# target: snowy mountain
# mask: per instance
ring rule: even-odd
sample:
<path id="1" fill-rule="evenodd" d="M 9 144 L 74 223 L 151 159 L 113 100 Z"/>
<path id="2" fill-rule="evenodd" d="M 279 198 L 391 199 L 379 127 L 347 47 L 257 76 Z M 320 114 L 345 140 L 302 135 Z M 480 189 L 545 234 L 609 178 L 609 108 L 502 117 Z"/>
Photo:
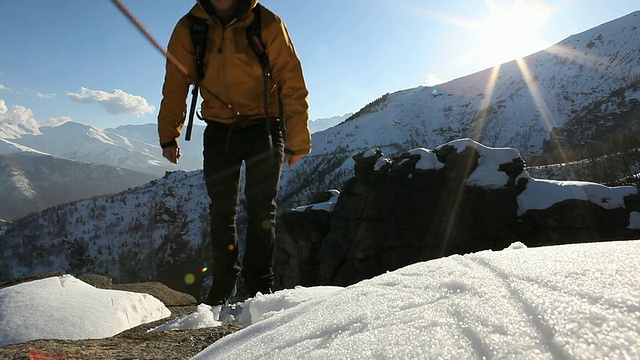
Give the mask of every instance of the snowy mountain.
<path id="1" fill-rule="evenodd" d="M 352 113 L 348 113 L 341 116 L 336 116 L 328 118 L 322 118 L 310 121 L 309 124 L 310 131 L 312 134 L 317 132 L 322 131 L 339 124 L 354 114 Z"/>
<path id="2" fill-rule="evenodd" d="M 434 87 L 421 87 L 385 94 L 354 114 L 311 121 L 310 126 L 313 133 L 313 151 L 292 171 L 286 171 L 282 183 L 282 198 L 289 207 L 306 203 L 312 193 L 337 186 L 344 181 L 352 164 L 350 155 L 379 146 L 386 155 L 394 156 L 402 151 L 420 146 L 434 147 L 451 139 L 468 137 L 487 145 L 514 147 L 526 157 L 548 152 L 557 147 L 570 148 L 581 144 L 599 142 L 626 131 L 637 129 L 637 112 L 640 105 L 640 12 L 636 12 L 566 39 L 544 51 Z M 36 127 L 32 125 L 0 123 L 0 154 L 37 152 L 72 160 L 115 166 L 162 176 L 165 171 L 201 169 L 202 160 L 201 139 L 203 126 L 195 125 L 192 142 L 181 141 L 183 155 L 178 166 L 172 165 L 162 158 L 157 143 L 157 132 L 155 124 L 122 126 L 115 129 L 105 129 L 69 122 L 56 127 Z"/>
<path id="3" fill-rule="evenodd" d="M 353 155 L 378 146 L 388 157 L 419 147 L 433 148 L 451 139 L 469 137 L 495 147 L 511 146 L 527 156 L 542 153 L 554 134 L 573 131 L 575 141 L 597 140 L 612 134 L 622 125 L 611 118 L 627 120 L 623 115 L 637 111 L 640 88 L 638 76 L 640 72 L 640 11 L 569 38 L 546 50 L 496 68 L 487 70 L 434 87 L 421 87 L 384 95 L 339 124 L 313 135 L 313 152 L 292 169 L 285 169 L 281 184 L 281 206 L 288 208 L 308 204 L 316 192 L 339 187 L 353 174 Z M 138 281 L 150 278 L 177 263 L 190 259 L 195 266 L 204 266 L 198 260 L 203 253 L 207 235 L 207 197 L 200 171 L 177 171 L 150 183 L 123 193 L 61 205 L 21 219 L 0 231 L 0 243 L 6 250 L 0 254 L 0 279 L 54 269 L 63 269 L 72 273 L 94 272 L 107 274 L 120 281 Z M 42 128 L 1 141 L 0 149 L 23 149 L 88 161 L 105 161 L 148 168 L 160 167 L 155 125 L 129 126 L 103 130 L 79 124 L 69 123 L 55 128 Z M 191 143 L 182 142 L 184 156 L 201 155 L 200 127 L 196 127 Z"/>
<path id="4" fill-rule="evenodd" d="M 46 154 L 60 158 L 82 162 L 112 166 L 162 176 L 166 171 L 187 170 L 194 170 L 202 168 L 202 137 L 205 126 L 195 123 L 191 142 L 180 140 L 182 155 L 179 166 L 171 164 L 163 158 L 158 143 L 157 124 L 125 125 L 115 128 L 104 129 L 74 122 L 67 122 L 58 126 L 37 126 L 37 123 L 19 124 L 0 122 L 0 154 L 37 153 Z M 312 132 L 322 131 L 342 122 L 353 114 L 349 114 L 310 121 L 309 125 Z"/>
<path id="5" fill-rule="evenodd" d="M 0 229 L 0 244 L 4 250 L 0 254 L 0 281 L 26 274 L 45 272 L 55 269 L 69 269 L 70 273 L 92 273 L 107 274 L 118 281 L 127 282 L 152 279 L 163 271 L 176 270 L 176 263 L 182 263 L 190 259 L 195 263 L 196 259 L 209 252 L 204 249 L 208 225 L 208 199 L 201 171 L 186 172 L 178 171 L 139 187 L 117 194 L 91 198 L 49 208 L 39 213 L 20 218 L 7 227 Z M 204 264 L 194 264 L 201 268 Z"/>
<path id="6" fill-rule="evenodd" d="M 44 208 L 85 198 L 122 191 L 130 187 L 138 186 L 163 175 L 168 171 L 201 169 L 202 165 L 202 135 L 205 126 L 195 125 L 191 142 L 180 141 L 182 155 L 179 165 L 172 165 L 162 157 L 157 141 L 157 124 L 119 126 L 114 129 L 104 129 L 73 122 L 67 122 L 58 126 L 39 126 L 34 122 L 27 124 L 0 122 L 0 157 L 11 155 L 13 165 L 0 166 L 0 177 L 8 179 L 7 186 L 0 190 L 0 219 L 13 219 Z M 341 122 L 351 114 L 309 122 L 310 126 L 317 131 L 331 127 Z M 44 173 L 57 173 L 57 180 L 36 176 L 42 172 L 35 172 L 36 166 L 42 166 Z M 73 172 L 61 173 L 56 169 L 63 163 L 73 168 Z M 15 183 L 30 184 L 17 190 Z M 16 159 L 20 159 L 20 169 L 14 169 Z M 12 205 L 14 200 L 21 200 L 18 207 Z M 54 159 L 50 162 L 42 161 L 43 157 Z M 101 176 L 96 176 L 96 169 L 100 169 Z M 80 179 L 92 179 L 83 183 Z M 29 160 L 33 160 L 34 164 L 28 164 Z"/>
<path id="7" fill-rule="evenodd" d="M 0 181 L 3 185 L 0 189 L 0 219 L 12 220 L 52 206 L 99 195 L 121 192 L 131 187 L 138 186 L 157 178 L 153 175 L 104 165 L 98 165 L 62 159 L 43 154 L 28 152 L 10 155 L 0 155 Z"/>
<path id="8" fill-rule="evenodd" d="M 120 192 L 128 188 L 142 185 L 163 175 L 167 171 L 174 171 L 182 169 L 197 169 L 202 167 L 202 140 L 203 126 L 194 126 L 193 141 L 181 143 L 183 156 L 179 165 L 172 164 L 163 158 L 157 142 L 157 124 L 123 126 L 113 129 L 104 129 L 73 122 L 67 122 L 58 126 L 40 126 L 34 121 L 23 125 L 0 121 L 0 176 L 7 185 L 0 190 L 0 219 L 12 219 L 53 206 L 85 198 Z"/>
<path id="9" fill-rule="evenodd" d="M 195 125 L 191 142 L 181 141 L 182 156 L 178 166 L 171 164 L 162 157 L 157 141 L 157 124 L 119 126 L 114 129 L 104 129 L 73 122 L 67 122 L 58 126 L 37 126 L 37 123 L 19 124 L 0 122 L 0 156 L 3 160 L 0 169 L 0 177 L 6 179 L 8 185 L 0 191 L 0 219 L 13 219 L 44 208 L 81 199 L 123 191 L 130 187 L 138 186 L 163 175 L 167 171 L 200 169 L 202 165 L 202 136 L 204 126 Z M 314 121 L 309 124 L 316 129 L 325 129 L 343 121 L 352 114 Z M 56 173 L 56 181 L 40 175 L 44 173 Z M 61 174 L 60 168 L 74 169 Z M 18 206 L 10 205 L 19 200 Z M 39 172 L 36 167 L 43 167 Z M 46 158 L 52 161 L 42 161 Z"/>
<path id="10" fill-rule="evenodd" d="M 0 229 L 0 281 L 42 272 L 61 271 L 76 275 L 91 273 L 106 275 L 121 283 L 158 280 L 173 288 L 201 298 L 211 279 L 206 267 L 211 265 L 209 242 L 208 209 L 209 201 L 201 171 L 183 172 L 168 173 L 162 178 L 118 194 L 93 198 L 54 207 L 22 218 Z M 519 177 L 532 185 L 521 191 L 517 200 L 519 217 L 531 211 L 543 210 L 565 200 L 584 200 L 606 209 L 624 208 L 628 196 L 637 194 L 637 189 L 631 186 L 611 188 L 591 183 L 569 183 L 537 181 L 523 172 Z M 500 187 L 509 182 L 509 176 L 501 168 L 520 156 L 516 150 L 507 148 L 489 149 L 466 138 L 449 143 L 461 153 L 468 147 L 478 147 L 481 161 L 468 177 L 469 185 L 488 188 Z M 413 151 L 415 164 L 421 164 L 418 173 L 445 167 L 435 153 L 421 148 Z M 630 213 L 623 209 L 625 215 L 622 221 L 628 230 L 640 229 L 640 214 L 635 210 Z M 240 241 L 239 252 L 244 253 L 243 238 L 246 220 L 239 204 L 238 229 Z M 441 191 L 436 185 L 421 177 L 428 189 Z M 381 158 L 376 164 L 389 163 L 388 159 Z M 412 195 L 418 196 L 418 192 L 412 190 Z M 330 212 L 330 208 L 318 207 Z"/>
<path id="11" fill-rule="evenodd" d="M 9 124 L 0 123 L 0 154 L 8 154 L 24 152 L 36 152 L 48 154 L 60 158 L 96 164 L 107 165 L 161 176 L 167 171 L 173 171 L 183 169 L 193 170 L 201 167 L 201 138 L 204 127 L 200 126 L 194 126 L 193 141 L 180 143 L 183 149 L 183 155 L 179 166 L 173 165 L 163 158 L 157 142 L 157 126 L 154 124 L 122 126 L 114 129 L 104 129 L 73 122 L 67 122 L 61 125 L 52 127 L 48 126 L 23 131 Z"/>
<path id="12" fill-rule="evenodd" d="M 471 138 L 486 145 L 496 147 L 514 147 L 525 157 L 541 154 L 558 146 L 567 148 L 590 142 L 600 142 L 618 133 L 636 129 L 638 124 L 637 112 L 640 107 L 640 11 L 570 37 L 551 47 L 517 61 L 513 61 L 433 87 L 420 87 L 383 95 L 339 125 L 313 135 L 313 151 L 292 171 L 285 171 L 282 182 L 282 198 L 289 207 L 305 204 L 315 192 L 338 186 L 345 180 L 353 166 L 352 155 L 375 147 L 381 148 L 385 155 L 396 156 L 401 152 L 420 146 L 434 147 L 455 138 Z"/>

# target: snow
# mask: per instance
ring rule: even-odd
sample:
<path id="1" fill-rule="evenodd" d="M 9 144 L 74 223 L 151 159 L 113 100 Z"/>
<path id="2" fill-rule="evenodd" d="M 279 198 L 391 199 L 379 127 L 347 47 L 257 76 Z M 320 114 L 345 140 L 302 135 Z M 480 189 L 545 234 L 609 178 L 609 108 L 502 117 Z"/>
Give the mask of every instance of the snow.
<path id="1" fill-rule="evenodd" d="M 516 149 L 510 148 L 494 148 L 483 145 L 471 139 L 466 138 L 464 139 L 455 140 L 439 146 L 436 150 L 446 145 L 454 147 L 459 154 L 466 148 L 470 147 L 477 150 L 479 157 L 477 167 L 469 177 L 467 182 L 469 185 L 490 188 L 499 188 L 504 186 L 508 180 L 507 174 L 498 170 L 500 164 L 509 163 L 515 159 L 520 158 L 520 154 Z"/>
<path id="2" fill-rule="evenodd" d="M 523 171 L 516 180 L 527 179 L 526 189 L 517 196 L 518 206 L 518 215 L 523 215 L 529 210 L 546 209 L 557 203 L 572 199 L 588 201 L 606 209 L 625 208 L 624 197 L 637 194 L 637 188 L 633 186 L 627 186 L 609 187 L 596 183 L 580 181 L 559 181 L 540 179 L 536 179 L 530 176 L 527 171 Z M 436 150 L 440 149 L 445 146 L 453 146 L 459 154 L 468 147 L 475 149 L 479 156 L 477 166 L 469 176 L 467 185 L 489 188 L 497 188 L 504 187 L 509 179 L 506 173 L 499 170 L 500 165 L 510 163 L 514 160 L 521 158 L 519 152 L 512 148 L 494 148 L 483 145 L 470 139 L 460 139 L 438 146 Z M 418 163 L 419 165 L 426 158 L 427 163 L 433 162 L 433 153 L 423 149 L 414 149 L 409 153 L 420 154 L 422 158 Z M 638 218 L 634 224 L 640 222 Z"/>
<path id="3" fill-rule="evenodd" d="M 486 251 L 462 256 L 458 255 L 412 265 L 345 288 L 323 286 L 289 289 L 247 300 L 236 319 L 246 328 L 217 342 L 195 359 L 320 358 L 571 358 L 638 358 L 640 354 L 640 288 L 637 283 L 640 273 L 640 240 L 629 241 L 531 248 L 517 242 L 500 252 Z M 35 339 L 75 339 L 108 337 L 138 325 L 170 316 L 169 310 L 151 295 L 97 289 L 69 275 L 20 284 L 0 290 L 0 346 Z M 607 209 L 624 207 L 624 197 L 638 193 L 635 187 L 607 187 L 596 183 L 534 179 L 525 171 L 519 177 L 527 180 L 526 189 L 517 197 L 519 214 L 534 209 L 543 209 L 569 199 L 589 201 Z M 490 148 L 467 138 L 449 143 L 459 152 L 470 146 L 479 151 L 478 165 L 469 178 L 470 185 L 492 188 L 505 185 L 508 178 L 498 167 L 520 157 L 516 150 L 508 148 Z M 220 326 L 220 309 L 201 304 L 194 313 L 170 321 L 152 330 L 165 331 Z M 432 150 L 417 148 L 409 153 L 421 155 L 415 167 L 426 170 L 438 168 L 437 158 Z M 329 201 L 295 209 L 332 211 L 341 193 L 333 189 Z M 108 210 L 113 216 L 131 214 L 137 209 L 131 201 L 127 208 Z M 631 211 L 629 229 L 640 229 L 640 212 Z M 176 199 L 163 199 L 170 208 L 177 206 Z M 190 178 L 185 173 L 172 176 Z M 182 213 L 198 213 L 191 210 Z"/>
<path id="4" fill-rule="evenodd" d="M 432 151 L 428 149 L 422 148 L 417 148 L 410 151 L 409 152 L 410 155 L 420 155 L 420 160 L 416 163 L 415 168 L 419 170 L 436 170 L 444 168 L 444 164 L 438 161 L 436 154 Z"/>
<path id="5" fill-rule="evenodd" d="M 500 252 L 485 251 L 462 256 L 458 255 L 412 265 L 345 288 L 298 288 L 261 296 L 248 300 L 239 319 L 251 312 L 251 325 L 213 344 L 193 359 L 315 359 L 426 358 L 463 359 L 492 358 L 496 359 L 605 358 L 639 358 L 640 352 L 640 290 L 636 283 L 640 275 L 640 240 L 633 241 L 527 248 L 519 242 Z"/>
<path id="6" fill-rule="evenodd" d="M 379 153 L 378 149 L 370 149 L 365 152 L 364 151 L 363 157 L 366 158 L 374 157 Z"/>
<path id="7" fill-rule="evenodd" d="M 215 310 L 210 306 L 206 304 L 199 304 L 195 312 L 191 314 L 176 318 L 150 330 L 150 332 L 169 331 L 174 330 L 193 329 L 197 329 L 221 326 L 223 322 L 219 321 L 220 309 L 219 307 Z"/>
<path id="8" fill-rule="evenodd" d="M 497 359 L 640 358 L 640 288 L 637 283 L 640 276 L 640 240 L 528 248 L 519 242 L 501 251 L 484 251 L 472 254 L 452 256 L 411 265 L 344 288 L 323 286 L 282 290 L 247 300 L 237 320 L 245 328 L 214 343 L 192 359 L 345 359 L 396 358 Z M 74 339 L 90 337 L 106 337 L 123 330 L 110 328 L 117 323 L 123 328 L 165 316 L 167 310 L 151 296 L 96 289 L 70 276 L 62 276 L 17 285 L 0 290 L 0 336 L 2 345 L 38 338 Z M 158 327 L 154 331 L 189 329 L 220 325 L 207 305 L 200 305 L 195 313 L 178 318 Z"/>
<path id="9" fill-rule="evenodd" d="M 517 242 L 502 251 L 460 255 L 415 264 L 345 288 L 320 287 L 288 289 L 248 300 L 237 320 L 247 328 L 215 343 L 195 358 L 444 358 L 640 358 L 640 264 L 640 240 L 531 248 Z M 0 346 L 40 338 L 76 339 L 108 337 L 137 325 L 169 316 L 168 311 L 158 300 L 148 295 L 96 289 L 68 275 L 40 280 L 0 289 Z M 407 144 L 406 133 L 427 144 L 439 144 L 446 138 L 472 135 L 477 124 L 452 119 L 472 119 L 489 104 L 482 100 L 492 71 L 487 70 L 432 88 L 421 87 L 390 94 L 373 111 L 351 121 L 314 135 L 315 152 L 300 165 L 317 169 L 309 159 L 321 159 L 343 148 L 353 152 L 384 144 Z M 572 37 L 546 51 L 525 58 L 543 100 L 560 127 L 570 115 L 601 99 L 615 100 L 609 93 L 624 84 L 619 79 L 629 74 L 637 57 L 637 13 L 624 19 Z M 70 158 L 118 160 L 141 170 L 165 165 L 157 151 L 154 125 L 105 130 L 69 123 L 53 128 L 23 127 L 7 123 L 1 130 L 0 153 L 37 151 Z M 526 91 L 524 77 L 514 61 L 501 66 L 490 106 L 496 113 L 491 123 L 483 124 L 482 136 L 490 143 L 514 146 L 531 155 L 539 152 L 550 130 L 539 119 L 539 108 Z M 528 180 L 527 189 L 517 196 L 519 215 L 571 199 L 586 200 L 607 209 L 624 207 L 624 197 L 638 192 L 634 187 L 610 188 L 590 182 L 536 180 L 524 172 L 520 177 Z M 467 138 L 452 143 L 459 152 L 470 145 L 479 151 L 478 166 L 469 178 L 469 185 L 493 188 L 503 187 L 509 178 L 497 168 L 519 156 L 512 148 L 488 148 Z M 153 331 L 162 331 L 219 326 L 216 312 L 206 305 L 199 305 L 196 312 L 159 326 Z M 415 168 L 423 170 L 443 168 L 431 150 L 420 148 L 409 152 L 422 156 Z M 181 167 L 191 163 L 200 168 L 201 142 L 184 143 L 184 154 L 195 154 L 195 162 L 181 161 Z M 331 211 L 340 195 L 336 190 L 328 202 L 297 208 Z M 640 230 L 640 212 L 631 212 L 629 229 Z M 586 51 L 583 44 L 597 36 L 608 41 Z M 602 76 L 615 70 L 598 68 L 601 64 L 617 61 L 615 76 Z M 30 109 L 15 107 L 19 119 L 31 119 Z M 348 172 L 353 166 L 349 156 L 336 171 Z M 380 169 L 389 164 L 389 158 L 379 158 L 375 168 Z M 120 215 L 124 217 L 137 211 L 131 203 Z M 626 91 L 624 98 L 638 99 L 638 91 Z M 139 150 L 132 158 L 120 159 L 134 147 Z M 568 92 L 575 94 L 569 101 L 559 101 Z M 0 114 L 9 110 L 0 99 Z M 188 208 L 183 214 L 199 214 Z M 177 206 L 169 197 L 166 205 Z M 364 157 L 377 156 L 371 150 Z"/>
<path id="10" fill-rule="evenodd" d="M 517 196 L 519 217 L 530 210 L 546 209 L 557 203 L 571 199 L 588 201 L 606 209 L 625 208 L 624 197 L 637 194 L 637 188 L 633 186 L 608 187 L 597 183 L 578 181 L 560 181 L 532 178 L 527 171 L 523 171 L 516 180 L 527 179 L 526 189 Z M 503 188 L 507 183 L 510 177 L 504 172 L 499 170 L 501 164 L 507 164 L 521 158 L 520 153 L 514 148 L 495 148 L 483 145 L 471 139 L 466 138 L 452 141 L 437 147 L 434 151 L 423 148 L 416 148 L 409 151 L 409 155 L 417 155 L 421 157 L 414 167 L 418 170 L 425 170 L 442 169 L 445 165 L 439 162 L 435 152 L 445 146 L 453 146 L 458 154 L 469 147 L 475 149 L 479 156 L 477 166 L 469 176 L 466 184 L 490 189 Z M 308 209 L 332 211 L 339 198 L 339 191 L 331 189 L 331 199 L 326 202 L 298 207 L 294 211 L 304 211 Z M 631 222 L 630 229 L 640 229 L 640 215 L 632 212 L 630 216 Z M 392 160 L 386 157 L 380 157 L 374 166 L 374 170 L 378 170 L 386 164 L 390 164 Z M 364 153 L 364 157 L 372 157 L 377 155 L 377 149 L 372 149 Z"/>
<path id="11" fill-rule="evenodd" d="M 142 324 L 162 319 L 170 315 L 170 311 L 157 299 L 150 295 L 121 291 L 98 289 L 70 275 L 52 277 L 11 286 L 0 290 L 0 346 L 37 339 L 61 339 L 72 340 L 105 338 Z"/>
<path id="12" fill-rule="evenodd" d="M 330 212 L 332 212 L 339 198 L 340 194 L 339 190 L 332 189 L 328 191 L 330 195 L 330 199 L 324 202 L 315 204 L 296 207 L 293 211 L 303 212 L 308 209 L 315 210 L 320 210 Z"/>
<path id="13" fill-rule="evenodd" d="M 566 200 L 572 199 L 585 200 L 600 206 L 606 209 L 611 209 L 625 206 L 624 201 L 625 196 L 633 195 L 637 193 L 637 189 L 632 186 L 609 187 L 595 183 L 576 181 L 559 181 L 535 179 L 529 177 L 526 189 L 518 196 L 518 214 L 521 215 L 532 209 L 544 209 L 549 207 L 556 203 Z"/>
<path id="14" fill-rule="evenodd" d="M 379 171 L 384 168 L 389 166 L 392 164 L 392 160 L 389 158 L 384 156 L 377 159 L 375 164 L 374 165 L 374 171 Z"/>
<path id="15" fill-rule="evenodd" d="M 637 73 L 640 44 L 639 12 L 635 12 L 611 22 L 572 36 L 547 49 L 525 57 L 520 61 L 512 61 L 432 87 L 423 86 L 390 93 L 364 107 L 352 119 L 324 131 L 313 134 L 313 152 L 303 160 L 295 171 L 284 173 L 281 181 L 282 197 L 296 197 L 300 178 L 316 178 L 316 170 L 325 166 L 327 156 L 341 155 L 345 164 L 352 162 L 349 155 L 363 152 L 377 146 L 386 154 L 394 157 L 417 144 L 433 147 L 453 139 L 469 137 L 491 146 L 509 147 L 517 149 L 526 157 L 541 154 L 552 127 L 562 127 L 575 125 L 577 133 L 590 134 L 603 126 L 585 119 L 607 119 L 617 111 L 627 111 L 620 99 L 629 104 L 640 99 L 640 87 L 632 88 L 623 94 L 615 93 L 616 89 L 629 88 L 630 79 Z M 339 179 L 341 183 L 349 179 L 343 170 L 349 168 L 336 165 L 333 171 L 323 174 L 322 179 Z M 608 110 L 602 111 L 592 108 L 593 104 L 604 104 Z M 597 46 L 587 47 L 592 41 Z"/>
<path id="16" fill-rule="evenodd" d="M 57 157 L 77 161 L 113 166 L 151 173 L 161 176 L 167 171 L 186 170 L 195 170 L 202 167 L 202 159 L 201 142 L 195 141 L 180 143 L 184 154 L 179 165 L 170 164 L 163 159 L 157 144 L 157 125 L 152 124 L 124 126 L 114 129 L 103 129 L 70 121 L 54 126 L 43 126 L 33 120 L 33 129 L 24 129 L 8 123 L 0 118 L 0 154 L 11 154 L 28 152 L 45 153 Z M 194 129 L 194 137 L 201 136 L 204 127 L 197 125 Z"/>

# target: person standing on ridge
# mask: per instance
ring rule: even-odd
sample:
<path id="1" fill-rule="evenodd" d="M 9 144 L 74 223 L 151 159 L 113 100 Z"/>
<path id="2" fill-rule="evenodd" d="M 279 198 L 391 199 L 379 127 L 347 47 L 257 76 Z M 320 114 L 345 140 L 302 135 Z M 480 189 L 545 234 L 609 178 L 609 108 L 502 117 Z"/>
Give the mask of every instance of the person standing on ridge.
<path id="1" fill-rule="evenodd" d="M 207 123 L 204 135 L 204 175 L 210 202 L 209 210 L 213 260 L 212 270 L 213 284 L 205 303 L 213 306 L 222 305 L 235 293 L 237 277 L 242 274 L 247 292 L 246 297 L 253 297 L 257 292 L 269 293 L 273 284 L 272 259 L 275 237 L 276 199 L 283 162 L 290 167 L 311 151 L 311 140 L 308 125 L 308 93 L 301 65 L 284 23 L 278 16 L 254 0 L 198 0 L 190 12 L 178 21 L 168 44 L 168 52 L 176 61 L 167 61 L 162 100 L 158 116 L 159 138 L 164 157 L 173 163 L 177 163 L 180 156 L 180 147 L 178 142 L 185 120 L 188 91 L 193 79 L 197 79 L 196 48 L 191 34 L 193 19 L 206 19 L 206 43 L 202 79 L 199 83 L 202 100 L 200 118 Z M 245 163 L 245 193 L 248 218 L 245 252 L 241 268 L 239 259 L 236 218 L 241 166 Z M 255 23 L 259 23 L 260 40 L 250 38 L 248 29 Z M 249 41 L 257 41 L 267 59 L 260 59 L 255 46 Z"/>

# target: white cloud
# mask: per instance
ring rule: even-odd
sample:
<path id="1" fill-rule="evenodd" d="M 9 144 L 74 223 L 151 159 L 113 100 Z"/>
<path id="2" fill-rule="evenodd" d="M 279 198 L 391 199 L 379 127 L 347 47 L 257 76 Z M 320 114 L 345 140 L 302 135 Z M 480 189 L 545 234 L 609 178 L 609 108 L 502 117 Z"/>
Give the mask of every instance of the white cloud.
<path id="1" fill-rule="evenodd" d="M 97 103 L 104 105 L 108 113 L 115 114 L 120 114 L 131 113 L 139 117 L 147 113 L 151 113 L 155 111 L 155 106 L 149 104 L 143 97 L 129 94 L 119 89 L 115 89 L 111 94 L 100 90 L 92 90 L 82 87 L 79 93 L 72 93 L 70 92 L 67 94 L 71 100 L 86 104 Z"/>
<path id="2" fill-rule="evenodd" d="M 447 81 L 442 79 L 437 75 L 435 74 L 428 74 L 425 79 L 425 85 L 428 86 L 435 86 L 443 83 Z"/>
<path id="3" fill-rule="evenodd" d="M 3 90 L 11 92 L 11 89 L 8 88 L 2 84 L 0 84 L 0 90 Z"/>
<path id="4" fill-rule="evenodd" d="M 9 110 L 4 100 L 0 99 L 0 124 L 14 125 L 10 128 L 15 128 L 16 126 L 23 129 L 23 130 L 28 129 L 37 133 L 40 126 L 58 126 L 64 123 L 72 120 L 69 116 L 62 116 L 55 118 L 50 118 L 49 120 L 42 122 L 38 122 L 35 118 L 31 109 L 20 105 L 13 105 Z"/>
<path id="5" fill-rule="evenodd" d="M 67 116 L 62 116 L 60 117 L 54 118 L 50 118 L 49 120 L 41 122 L 40 123 L 41 126 L 48 126 L 55 127 L 63 124 L 73 120 L 69 117 Z"/>
<path id="6" fill-rule="evenodd" d="M 0 99 L 0 123 L 10 124 L 15 125 L 21 125 L 26 128 L 33 129 L 38 129 L 38 124 L 35 119 L 31 109 L 18 105 L 13 105 L 10 111 L 4 102 L 6 101 Z"/>
<path id="7" fill-rule="evenodd" d="M 37 97 L 46 99 L 50 99 L 56 97 L 56 94 L 49 94 L 37 93 Z"/>

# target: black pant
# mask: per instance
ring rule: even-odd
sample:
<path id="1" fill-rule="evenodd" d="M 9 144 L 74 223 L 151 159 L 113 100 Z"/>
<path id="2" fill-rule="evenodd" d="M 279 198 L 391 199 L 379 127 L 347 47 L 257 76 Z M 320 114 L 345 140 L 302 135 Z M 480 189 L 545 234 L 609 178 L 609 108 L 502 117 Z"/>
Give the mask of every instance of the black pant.
<path id="1" fill-rule="evenodd" d="M 211 202 L 209 210 L 213 258 L 212 272 L 214 277 L 213 286 L 206 301 L 210 305 L 223 303 L 231 296 L 241 269 L 238 257 L 238 238 L 236 226 L 236 211 L 237 207 L 241 165 L 245 161 L 245 193 L 248 218 L 245 252 L 242 263 L 242 274 L 247 292 L 247 296 L 254 296 L 257 292 L 268 293 L 273 285 L 272 259 L 275 237 L 276 199 L 283 160 L 284 148 L 283 135 L 277 120 L 271 119 L 269 129 L 272 141 L 270 147 L 266 121 L 257 121 L 244 127 L 237 127 L 209 121 L 204 134 L 204 173 L 207 189 Z"/>

